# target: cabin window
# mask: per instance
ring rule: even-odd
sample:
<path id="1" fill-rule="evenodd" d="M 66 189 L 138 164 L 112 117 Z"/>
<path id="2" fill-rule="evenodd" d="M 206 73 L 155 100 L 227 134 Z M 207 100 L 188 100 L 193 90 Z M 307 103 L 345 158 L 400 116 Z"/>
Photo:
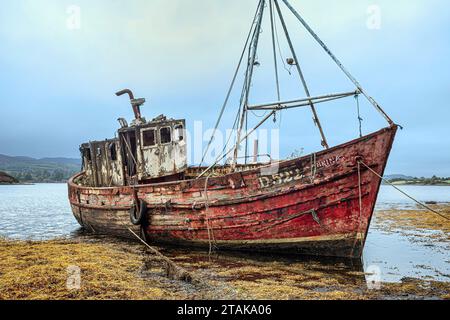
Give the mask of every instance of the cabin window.
<path id="1" fill-rule="evenodd" d="M 85 158 L 87 161 L 91 161 L 91 153 L 90 149 L 83 149 L 83 154 Z"/>
<path id="2" fill-rule="evenodd" d="M 175 128 L 175 140 L 176 138 L 178 142 L 180 142 L 184 140 L 184 130 L 182 125 L 177 125 Z"/>
<path id="3" fill-rule="evenodd" d="M 169 127 L 165 127 L 160 129 L 160 134 L 161 144 L 167 144 L 171 142 L 172 142 L 171 133 L 171 128 Z"/>
<path id="4" fill-rule="evenodd" d="M 101 147 L 97 147 L 96 149 L 96 153 L 97 157 L 101 157 L 102 153 L 102 151 Z"/>
<path id="5" fill-rule="evenodd" d="M 117 159 L 117 154 L 116 143 L 112 143 L 111 145 L 110 143 L 109 149 L 110 153 L 110 157 L 112 161 L 117 161 L 118 157 Z"/>
<path id="6" fill-rule="evenodd" d="M 156 130 L 154 129 L 149 129 L 151 130 L 147 130 L 143 131 L 142 136 L 143 143 L 143 147 L 151 147 L 156 145 Z"/>

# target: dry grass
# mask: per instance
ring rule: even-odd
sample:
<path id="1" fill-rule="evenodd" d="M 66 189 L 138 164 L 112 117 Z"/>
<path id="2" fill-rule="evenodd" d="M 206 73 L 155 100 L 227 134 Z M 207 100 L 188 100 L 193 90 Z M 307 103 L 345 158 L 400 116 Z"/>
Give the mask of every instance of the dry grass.
<path id="1" fill-rule="evenodd" d="M 288 262 L 281 260 L 261 261 L 250 258 L 232 256 L 221 256 L 210 259 L 202 252 L 176 251 L 167 251 L 177 264 L 193 273 L 202 280 L 202 284 L 188 284 L 167 279 L 162 265 L 151 256 L 145 255 L 143 247 L 139 244 L 103 239 L 66 240 L 43 242 L 23 242 L 0 240 L 0 299 L 88 299 L 92 300 L 115 299 L 146 299 L 150 300 L 171 299 L 298 299 L 306 300 L 315 299 L 341 300 L 346 299 L 415 299 L 427 298 L 450 299 L 450 283 L 412 279 L 405 279 L 400 283 L 383 283 L 380 290 L 368 290 L 364 273 L 357 268 L 356 270 L 337 264 L 329 266 L 313 262 Z M 429 230 L 440 231 L 440 240 L 449 241 L 450 225 L 448 221 L 422 210 L 388 211 L 377 212 L 376 226 L 387 231 L 400 230 Z M 74 265 L 81 269 L 81 286 L 79 290 L 69 290 L 66 285 L 68 277 L 67 268 Z M 450 206 L 439 207 L 439 211 L 450 215 Z"/>
<path id="2" fill-rule="evenodd" d="M 324 273 L 321 278 L 316 280 L 305 280 L 286 277 L 282 280 L 266 279 L 262 279 L 253 281 L 235 280 L 231 282 L 240 292 L 254 299 L 261 300 L 271 299 L 282 300 L 363 300 L 386 299 L 450 299 L 450 283 L 431 281 L 426 281 L 415 279 L 405 279 L 400 283 L 385 283 L 381 284 L 381 289 L 377 290 L 369 290 L 364 281 L 357 283 L 342 283 L 332 276 L 327 277 Z"/>
<path id="3" fill-rule="evenodd" d="M 139 275 L 142 264 L 142 255 L 134 250 L 125 250 L 116 244 L 81 243 L 61 241 L 41 242 L 10 242 L 0 241 L 0 299 L 169 299 L 174 297 L 172 292 L 165 290 L 161 283 L 150 281 Z M 78 266 L 81 270 L 81 290 L 68 290 L 66 286 L 69 266 Z"/>
<path id="4" fill-rule="evenodd" d="M 450 284 L 437 282 L 408 279 L 398 284 L 383 284 L 381 290 L 368 291 L 363 273 L 349 270 L 343 271 L 332 266 L 328 269 L 311 263 L 260 263 L 256 261 L 243 259 L 233 264 L 228 264 L 221 259 L 209 261 L 199 261 L 200 253 L 186 253 L 177 255 L 176 260 L 181 266 L 196 273 L 203 281 L 203 285 L 190 285 L 177 281 L 171 281 L 163 276 L 164 272 L 160 264 L 148 257 L 144 257 L 142 247 L 131 243 L 100 241 L 77 242 L 72 241 L 28 242 L 15 242 L 0 240 L 0 299 L 50 299 L 54 300 L 79 299 L 101 300 L 106 299 L 146 299 L 150 300 L 177 299 L 273 299 L 281 300 L 294 299 L 310 300 L 315 299 L 329 299 L 333 300 L 352 299 L 415 298 L 427 297 L 449 299 Z M 69 290 L 66 286 L 68 276 L 67 269 L 71 266 L 78 266 L 81 270 L 81 288 L 77 290 Z"/>

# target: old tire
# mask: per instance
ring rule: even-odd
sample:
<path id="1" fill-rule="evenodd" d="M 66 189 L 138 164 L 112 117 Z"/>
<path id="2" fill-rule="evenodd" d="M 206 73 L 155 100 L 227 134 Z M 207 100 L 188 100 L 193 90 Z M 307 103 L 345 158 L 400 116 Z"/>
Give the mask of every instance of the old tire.
<path id="1" fill-rule="evenodd" d="M 138 225 L 142 225 L 146 218 L 147 208 L 147 203 L 143 200 L 139 200 L 139 207 L 135 204 L 130 210 L 130 220 L 132 224 L 138 226 Z"/>

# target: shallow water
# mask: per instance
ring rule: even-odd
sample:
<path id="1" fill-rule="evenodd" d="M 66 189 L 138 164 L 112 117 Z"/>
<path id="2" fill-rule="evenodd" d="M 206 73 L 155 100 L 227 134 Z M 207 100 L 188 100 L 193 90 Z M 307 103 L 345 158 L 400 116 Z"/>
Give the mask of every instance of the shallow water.
<path id="1" fill-rule="evenodd" d="M 67 197 L 67 186 L 63 184 L 37 184 L 35 185 L 0 186 L 0 235 L 10 239 L 43 240 L 65 237 L 75 237 L 79 235 L 80 228 L 71 212 Z M 377 227 L 377 218 L 375 213 L 375 219 L 368 238 L 362 263 L 363 270 L 372 273 L 382 281 L 396 282 L 405 277 L 436 280 L 450 282 L 450 266 L 449 243 L 436 241 L 423 241 L 427 235 L 424 231 L 411 234 L 403 232 L 387 232 Z M 400 188 L 423 201 L 450 202 L 450 187 L 418 186 L 402 186 Z M 388 186 L 382 186 L 377 205 L 377 209 L 396 208 L 415 208 L 415 203 Z M 277 261 L 289 264 L 289 260 L 274 258 L 270 258 L 272 263 Z M 236 257 L 234 263 L 238 263 L 240 258 Z M 198 251 L 195 256 L 203 256 Z"/>
<path id="2" fill-rule="evenodd" d="M 80 228 L 72 214 L 68 200 L 67 184 L 37 184 L 35 185 L 24 185 L 0 186 L 0 236 L 13 239 L 34 240 L 47 240 L 62 237 L 70 236 Z"/>
<path id="3" fill-rule="evenodd" d="M 382 281 L 393 282 L 397 282 L 406 277 L 443 281 L 450 282 L 450 243 L 434 240 L 430 237 L 435 231 L 421 231 L 415 230 L 414 232 L 396 231 L 388 232 L 372 227 L 369 233 L 363 257 L 364 269 L 379 272 Z M 376 224 L 376 214 L 374 222 Z"/>
<path id="4" fill-rule="evenodd" d="M 450 203 L 450 186 L 407 186 L 396 186 L 400 189 L 421 202 L 427 202 Z M 394 208 L 399 209 L 410 209 L 416 208 L 416 203 L 399 192 L 392 187 L 387 185 L 383 185 L 380 190 L 377 203 L 376 209 L 390 209 Z"/>

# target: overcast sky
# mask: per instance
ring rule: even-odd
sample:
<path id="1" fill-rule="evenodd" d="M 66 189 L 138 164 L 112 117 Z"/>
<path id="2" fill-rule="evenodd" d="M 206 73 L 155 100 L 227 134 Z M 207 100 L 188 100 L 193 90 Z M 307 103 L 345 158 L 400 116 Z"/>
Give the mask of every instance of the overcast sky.
<path id="1" fill-rule="evenodd" d="M 0 153 L 38 157 L 78 157 L 78 147 L 82 142 L 112 137 L 118 126 L 116 119 L 120 117 L 132 118 L 132 112 L 125 98 L 115 98 L 114 92 L 127 87 L 132 88 L 137 96 L 148 98 L 142 112 L 150 119 L 162 113 L 172 117 L 187 119 L 188 130 L 197 121 L 203 121 L 205 129 L 213 127 L 227 90 L 256 8 L 257 0 L 78 0 L 0 0 Z M 387 173 L 402 173 L 412 175 L 450 175 L 450 110 L 448 101 L 450 94 L 450 8 L 447 0 L 291 0 L 291 2 L 367 90 L 404 129 L 398 134 Z M 355 89 L 287 10 L 282 8 L 313 96 Z M 320 149 L 320 140 L 307 109 L 284 112 L 277 123 L 266 124 L 267 129 L 280 127 L 281 155 L 286 156 L 303 148 L 305 153 Z M 355 100 L 350 98 L 340 102 L 317 107 L 330 144 L 337 144 L 358 136 Z M 266 18 L 261 37 L 261 44 L 251 102 L 255 103 L 275 100 L 269 23 Z M 281 65 L 282 94 L 284 99 L 304 97 L 296 74 L 290 75 Z M 367 102 L 361 100 L 364 134 L 387 125 Z M 238 95 L 236 91 L 225 114 L 223 129 L 231 127 L 237 107 Z M 284 59 L 291 56 L 279 25 L 280 50 Z M 250 120 L 257 123 L 259 113 Z M 80 20 L 75 19 L 80 8 Z"/>

